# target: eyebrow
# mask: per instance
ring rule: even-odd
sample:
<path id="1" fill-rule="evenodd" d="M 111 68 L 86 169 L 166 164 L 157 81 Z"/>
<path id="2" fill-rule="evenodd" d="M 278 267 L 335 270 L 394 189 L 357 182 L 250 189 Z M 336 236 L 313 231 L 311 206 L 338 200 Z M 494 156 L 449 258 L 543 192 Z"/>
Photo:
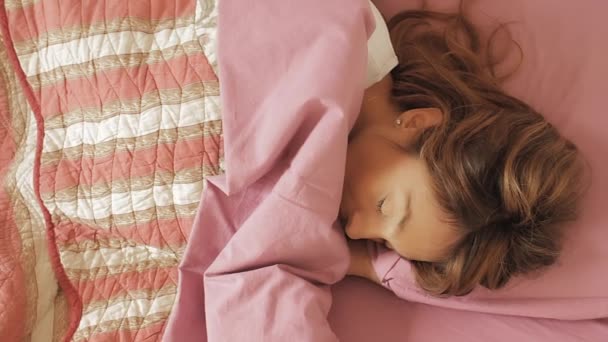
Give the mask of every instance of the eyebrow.
<path id="1" fill-rule="evenodd" d="M 406 198 L 405 209 L 403 213 L 403 216 L 399 222 L 398 227 L 399 231 L 403 231 L 405 228 L 405 223 L 410 219 L 411 213 L 412 193 L 408 191 Z"/>
<path id="2" fill-rule="evenodd" d="M 411 213 L 411 192 L 408 192 L 406 199 L 406 202 L 404 214 L 399 223 L 398 222 L 399 231 L 403 231 L 405 223 L 410 219 Z"/>

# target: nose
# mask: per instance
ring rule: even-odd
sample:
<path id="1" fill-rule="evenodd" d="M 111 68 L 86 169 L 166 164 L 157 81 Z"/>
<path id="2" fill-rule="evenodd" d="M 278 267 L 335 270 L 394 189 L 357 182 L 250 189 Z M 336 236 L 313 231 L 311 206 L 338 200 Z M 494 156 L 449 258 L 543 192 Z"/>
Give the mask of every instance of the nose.
<path id="1" fill-rule="evenodd" d="M 383 239 L 382 231 L 381 227 L 377 227 L 372 224 L 369 220 L 366 220 L 364 216 L 358 213 L 354 213 L 348 221 L 345 229 L 346 233 L 349 238 L 354 240 L 361 239 L 367 239 L 382 243 Z"/>

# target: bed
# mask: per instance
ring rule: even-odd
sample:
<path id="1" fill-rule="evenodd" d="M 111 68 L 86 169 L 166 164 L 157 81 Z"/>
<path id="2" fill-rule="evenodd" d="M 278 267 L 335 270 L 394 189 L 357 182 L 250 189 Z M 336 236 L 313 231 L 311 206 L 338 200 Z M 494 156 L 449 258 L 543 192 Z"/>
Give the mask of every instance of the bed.
<path id="1" fill-rule="evenodd" d="M 0 334 L 8 340 L 145 341 L 161 340 L 177 295 L 179 266 L 207 177 L 224 173 L 222 126 L 216 48 L 218 11 L 216 0 L 139 1 L 13 0 L 2 2 L 1 90 L 0 218 Z M 608 171 L 605 130 L 606 116 L 597 115 L 606 86 L 607 67 L 602 57 L 607 52 L 602 40 L 608 30 L 600 14 L 608 10 L 604 2 L 588 0 L 577 4 L 515 1 L 508 4 L 485 3 L 474 11 L 480 20 L 519 20 L 512 30 L 526 53 L 522 72 L 529 77 L 508 82 L 507 89 L 553 115 L 551 119 L 580 145 L 598 171 Z M 328 321 L 342 341 L 526 340 L 533 333 L 537 340 L 598 341 L 608 334 L 608 318 L 563 321 L 485 314 L 397 300 L 389 292 L 355 279 L 348 279 L 333 287 L 334 302 Z M 587 260 L 579 269 L 580 279 L 571 279 L 547 294 L 556 296 L 565 289 L 575 294 L 581 284 L 598 299 L 607 298 L 608 281 L 596 270 L 606 268 L 606 220 L 601 211 L 606 196 L 599 189 L 608 189 L 605 179 L 595 185 L 585 231 L 566 252 L 575 261 Z M 417 1 L 377 0 L 377 5 L 387 18 L 400 9 L 420 6 Z M 577 10 L 586 15 L 577 22 L 569 14 Z M 546 62 L 552 53 L 561 57 L 556 63 Z M 546 281 L 565 279 L 550 275 Z M 545 291 L 541 285 L 530 294 Z M 432 5 L 451 6 L 434 0 Z"/>

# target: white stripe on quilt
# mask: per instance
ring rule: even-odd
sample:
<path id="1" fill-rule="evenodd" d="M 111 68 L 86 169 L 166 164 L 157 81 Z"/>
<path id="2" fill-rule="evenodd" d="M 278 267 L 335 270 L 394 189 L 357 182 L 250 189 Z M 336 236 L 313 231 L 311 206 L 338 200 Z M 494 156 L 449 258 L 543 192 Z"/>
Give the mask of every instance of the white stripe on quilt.
<path id="1" fill-rule="evenodd" d="M 217 63 L 217 27 L 219 1 L 215 0 L 197 0 L 195 12 L 195 22 L 196 34 L 203 48 L 203 51 L 207 59 L 215 74 L 219 76 L 219 69 Z"/>
<path id="2" fill-rule="evenodd" d="M 192 183 L 184 184 L 158 185 L 144 190 L 119 193 L 113 193 L 102 197 L 61 202 L 55 202 L 53 206 L 48 202 L 49 208 L 55 207 L 69 217 L 77 217 L 82 219 L 95 220 L 105 219 L 113 215 L 129 214 L 134 211 L 141 211 L 157 207 L 176 205 L 184 205 L 196 203 L 200 202 L 200 195 L 203 189 L 204 182 L 202 180 Z"/>
<path id="3" fill-rule="evenodd" d="M 44 152 L 51 152 L 84 144 L 92 145 L 123 138 L 133 138 L 156 132 L 160 130 L 184 127 L 221 119 L 220 112 L 218 108 L 219 96 L 205 96 L 198 99 L 185 103 L 169 105 L 162 105 L 148 109 L 139 115 L 127 114 L 120 114 L 99 122 L 80 122 L 65 128 L 50 129 L 45 132 Z"/>
<path id="4" fill-rule="evenodd" d="M 151 33 L 125 31 L 92 36 L 63 43 L 53 45 L 43 48 L 36 52 L 18 57 L 23 69 L 28 77 L 64 66 L 84 63 L 105 56 L 138 53 L 148 53 L 154 50 L 160 50 L 175 46 L 188 41 L 196 39 L 196 33 L 192 26 L 173 28 Z"/>
<path id="5" fill-rule="evenodd" d="M 90 312 L 82 316 L 78 329 L 82 329 L 108 321 L 123 319 L 130 317 L 144 317 L 158 313 L 167 312 L 171 310 L 175 298 L 175 294 L 168 294 L 170 295 L 160 296 L 153 299 L 139 299 L 131 301 L 121 301 L 113 303 L 108 306 Z"/>
<path id="6" fill-rule="evenodd" d="M 61 252 L 62 263 L 69 269 L 90 269 L 100 267 L 106 267 L 128 265 L 132 265 L 155 260 L 174 260 L 178 257 L 173 250 L 164 250 L 156 247 L 145 245 L 137 245 L 135 246 L 124 246 L 119 249 L 115 248 L 103 248 L 80 251 L 75 251 L 65 250 Z"/>

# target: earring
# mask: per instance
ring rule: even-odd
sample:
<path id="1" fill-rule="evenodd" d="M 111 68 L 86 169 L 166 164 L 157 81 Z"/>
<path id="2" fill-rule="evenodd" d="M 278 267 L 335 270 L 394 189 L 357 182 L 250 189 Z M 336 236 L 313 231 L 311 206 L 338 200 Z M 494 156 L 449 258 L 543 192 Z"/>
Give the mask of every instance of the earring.
<path id="1" fill-rule="evenodd" d="M 395 126 L 400 126 L 402 122 L 403 121 L 399 118 L 397 119 L 396 119 L 394 123 L 395 123 Z"/>

